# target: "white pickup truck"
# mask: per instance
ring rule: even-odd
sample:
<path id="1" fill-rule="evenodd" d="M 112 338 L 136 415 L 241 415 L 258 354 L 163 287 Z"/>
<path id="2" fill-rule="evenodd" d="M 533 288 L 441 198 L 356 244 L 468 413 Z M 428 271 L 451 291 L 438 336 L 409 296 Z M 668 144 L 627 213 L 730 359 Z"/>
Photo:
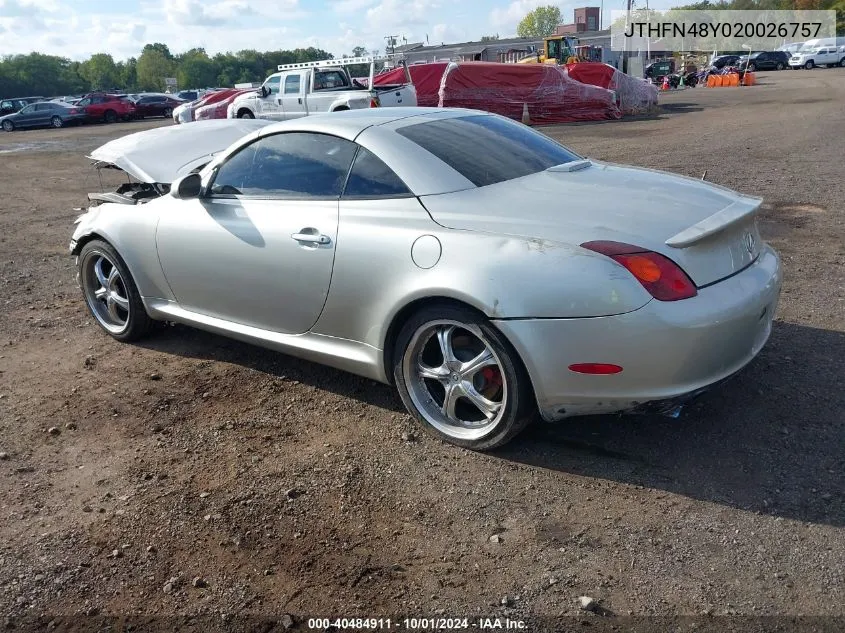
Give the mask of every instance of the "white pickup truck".
<path id="1" fill-rule="evenodd" d="M 312 114 L 373 107 L 398 106 L 417 106 L 416 90 L 406 66 L 405 71 L 406 82 L 402 84 L 375 87 L 371 90 L 376 63 L 388 59 L 379 57 L 359 57 L 281 65 L 277 68 L 279 72 L 270 75 L 256 92 L 246 93 L 236 98 L 227 108 L 227 118 L 258 118 L 282 120 L 307 116 Z M 368 63 L 370 70 L 367 84 L 352 78 L 345 66 Z"/>
<path id="2" fill-rule="evenodd" d="M 789 61 L 790 67 L 811 69 L 817 66 L 840 66 L 845 67 L 845 47 L 838 47 L 834 45 L 820 46 L 809 49 L 805 47 L 793 53 Z"/>

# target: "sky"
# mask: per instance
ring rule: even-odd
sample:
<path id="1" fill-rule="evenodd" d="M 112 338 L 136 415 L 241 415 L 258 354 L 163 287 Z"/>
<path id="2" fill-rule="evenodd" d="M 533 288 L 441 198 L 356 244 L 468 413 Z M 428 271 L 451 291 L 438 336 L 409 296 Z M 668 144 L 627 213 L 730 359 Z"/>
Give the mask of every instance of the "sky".
<path id="1" fill-rule="evenodd" d="M 476 40 L 484 35 L 515 36 L 517 25 L 523 16 L 536 6 L 554 4 L 561 8 L 564 22 L 572 22 L 573 8 L 599 2 L 555 2 L 551 0 L 25 0 L 0 0 L 0 55 L 37 52 L 82 60 L 95 53 L 109 53 L 117 60 L 139 55 L 145 43 L 164 42 L 174 54 L 202 46 L 209 54 L 246 49 L 274 50 L 313 46 L 324 49 L 336 56 L 350 52 L 356 46 L 363 46 L 370 51 L 384 51 L 386 35 L 396 35 L 410 42 L 428 41 L 432 44 Z M 605 0 L 603 4 L 605 24 L 609 24 L 610 11 L 624 8 L 626 0 Z M 651 8 L 660 8 L 661 1 L 669 0 L 651 0 Z"/>

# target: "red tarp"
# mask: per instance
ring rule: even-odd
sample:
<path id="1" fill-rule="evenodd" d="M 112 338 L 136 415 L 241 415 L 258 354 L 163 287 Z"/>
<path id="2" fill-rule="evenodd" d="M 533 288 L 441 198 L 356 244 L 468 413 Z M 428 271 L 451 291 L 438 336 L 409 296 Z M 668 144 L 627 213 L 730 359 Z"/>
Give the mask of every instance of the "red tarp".
<path id="1" fill-rule="evenodd" d="M 525 105 L 532 125 L 577 121 L 617 119 L 622 115 L 611 91 L 579 82 L 568 76 L 561 67 L 543 64 L 513 64 L 482 62 L 439 63 L 411 65 L 409 69 L 417 91 L 418 104 L 422 106 L 461 107 L 489 111 L 522 121 Z M 376 77 L 374 84 L 402 83 L 405 72 L 400 68 Z"/>
<path id="2" fill-rule="evenodd" d="M 582 62 L 566 65 L 568 75 L 579 82 L 613 90 L 617 96 L 617 101 L 623 114 L 633 114 L 642 112 L 657 104 L 658 92 L 656 86 L 650 84 L 644 80 L 632 77 L 605 63 Z"/>

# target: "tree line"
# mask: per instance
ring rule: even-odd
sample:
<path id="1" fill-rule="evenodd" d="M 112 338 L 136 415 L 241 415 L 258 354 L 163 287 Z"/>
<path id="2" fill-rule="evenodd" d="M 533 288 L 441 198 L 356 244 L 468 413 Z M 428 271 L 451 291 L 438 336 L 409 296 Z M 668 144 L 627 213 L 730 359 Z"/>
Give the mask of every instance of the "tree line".
<path id="1" fill-rule="evenodd" d="M 73 61 L 64 57 L 34 53 L 0 57 L 0 98 L 35 95 L 48 97 L 84 93 L 97 90 L 160 91 L 165 90 L 165 77 L 176 77 L 180 89 L 216 87 L 230 87 L 237 83 L 262 81 L 281 64 L 295 63 L 334 58 L 329 52 L 313 47 L 261 52 L 255 50 L 221 53 L 209 56 L 203 48 L 196 48 L 175 56 L 164 43 L 154 43 L 145 45 L 139 57 L 116 62 L 111 55 L 102 53 L 93 55 L 84 61 Z M 366 55 L 367 51 L 362 47 L 354 47 L 352 56 Z"/>

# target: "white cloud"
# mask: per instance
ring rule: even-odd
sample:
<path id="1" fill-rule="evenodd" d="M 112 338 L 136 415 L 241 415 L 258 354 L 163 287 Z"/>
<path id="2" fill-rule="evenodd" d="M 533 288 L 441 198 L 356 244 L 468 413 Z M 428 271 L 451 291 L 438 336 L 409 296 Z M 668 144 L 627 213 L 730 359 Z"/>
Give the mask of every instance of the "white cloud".
<path id="1" fill-rule="evenodd" d="M 513 0 L 506 8 L 494 8 L 490 14 L 490 22 L 493 27 L 504 30 L 509 33 L 515 33 L 517 25 L 529 12 L 538 7 L 550 4 L 548 0 Z"/>
<path id="2" fill-rule="evenodd" d="M 54 12 L 59 10 L 55 0 L 44 0 L 43 2 L 39 0 L 0 0 L 0 16 L 7 18 L 22 17 L 29 16 L 40 15 L 46 12 Z"/>
<path id="3" fill-rule="evenodd" d="M 367 10 L 365 22 L 369 27 L 377 29 L 398 29 L 428 24 L 431 19 L 441 8 L 441 0 L 383 0 L 379 4 Z"/>
<path id="4" fill-rule="evenodd" d="M 167 16 L 169 22 L 183 26 L 232 26 L 250 18 L 280 19 L 291 20 L 301 18 L 308 14 L 298 8 L 298 0 L 277 0 L 272 2 L 264 0 L 219 0 L 210 2 L 206 0 L 162 0 L 160 11 Z"/>
<path id="5" fill-rule="evenodd" d="M 467 41 L 467 35 L 465 30 L 458 28 L 451 24 L 440 23 L 433 26 L 431 30 L 430 43 L 434 45 L 441 43 Z"/>
<path id="6" fill-rule="evenodd" d="M 368 8 L 375 4 L 376 0 L 338 0 L 330 4 L 334 12 L 340 14 L 352 14 Z"/>

